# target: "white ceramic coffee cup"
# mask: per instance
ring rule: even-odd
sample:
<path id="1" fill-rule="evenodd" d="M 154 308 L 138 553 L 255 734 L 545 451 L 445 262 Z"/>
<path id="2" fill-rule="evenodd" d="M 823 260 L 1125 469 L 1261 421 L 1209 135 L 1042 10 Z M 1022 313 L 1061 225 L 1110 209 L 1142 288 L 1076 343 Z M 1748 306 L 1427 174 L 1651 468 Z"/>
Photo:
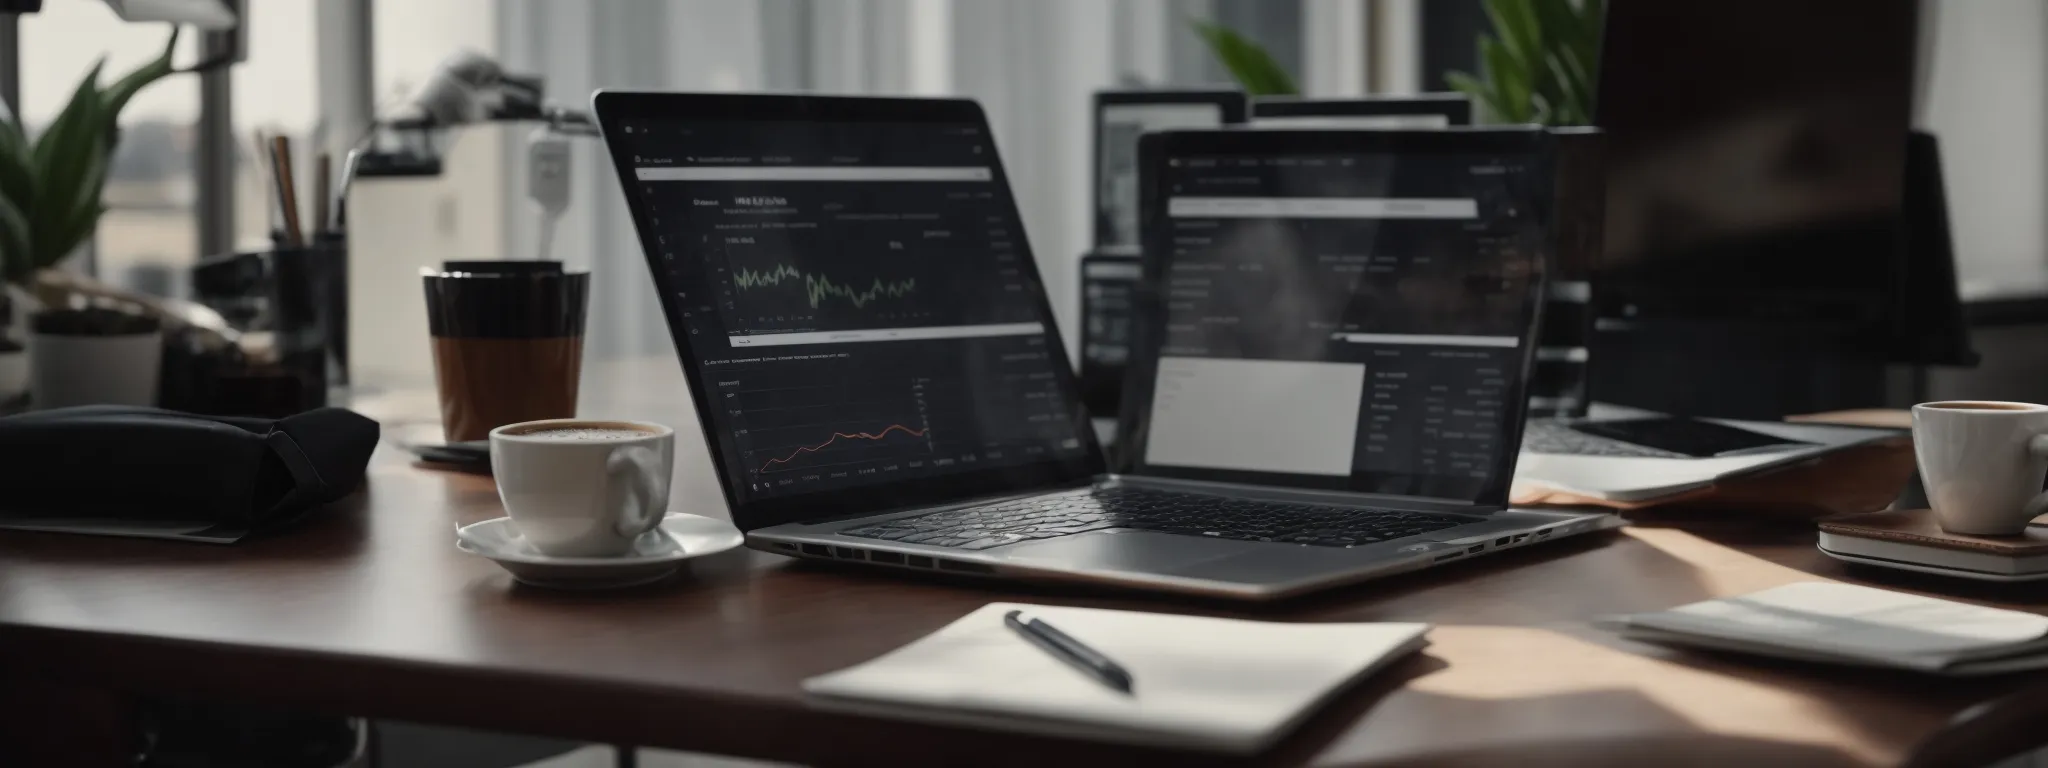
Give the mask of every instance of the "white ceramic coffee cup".
<path id="1" fill-rule="evenodd" d="M 522 536 L 544 554 L 567 557 L 600 557 L 620 555 L 630 551 L 636 538 L 656 527 L 667 514 L 673 461 L 674 432 L 668 427 L 653 423 L 576 419 L 557 419 L 517 423 L 496 428 L 489 433 L 491 464 L 503 505 Z M 634 431 L 642 434 L 623 438 L 591 439 L 546 434 L 568 429 Z"/>
<path id="2" fill-rule="evenodd" d="M 1936 519 L 1945 531 L 1969 535 L 2014 535 L 2025 531 L 2030 520 L 2048 510 L 2048 493 L 2043 493 L 2044 474 L 2048 474 L 2048 405 L 1993 401 L 1943 401 L 1913 406 L 1913 433 L 1918 469 Z"/>

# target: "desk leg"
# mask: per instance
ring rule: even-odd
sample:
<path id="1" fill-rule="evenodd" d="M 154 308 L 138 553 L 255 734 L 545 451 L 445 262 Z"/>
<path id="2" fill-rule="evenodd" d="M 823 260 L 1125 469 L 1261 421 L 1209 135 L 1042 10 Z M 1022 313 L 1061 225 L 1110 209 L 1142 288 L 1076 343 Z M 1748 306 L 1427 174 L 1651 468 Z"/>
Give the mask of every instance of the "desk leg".
<path id="1" fill-rule="evenodd" d="M 0 765 L 93 768 L 133 767 L 138 753 L 135 702 L 131 697 L 108 691 L 67 687 L 39 681 L 0 677 Z"/>

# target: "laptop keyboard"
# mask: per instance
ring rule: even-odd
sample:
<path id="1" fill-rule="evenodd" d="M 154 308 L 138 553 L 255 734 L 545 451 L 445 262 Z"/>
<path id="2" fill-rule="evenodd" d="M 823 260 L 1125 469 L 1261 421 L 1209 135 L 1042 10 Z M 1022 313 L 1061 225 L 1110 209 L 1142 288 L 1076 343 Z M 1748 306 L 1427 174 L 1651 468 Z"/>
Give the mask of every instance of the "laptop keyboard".
<path id="1" fill-rule="evenodd" d="M 1568 455 L 1655 458 L 1692 458 L 1683 454 L 1588 434 L 1573 429 L 1561 423 L 1544 421 L 1531 421 L 1526 425 L 1522 445 L 1522 451 L 1534 453 Z"/>
<path id="2" fill-rule="evenodd" d="M 1446 514 L 1245 500 L 1210 495 L 1115 487 L 1085 493 L 1040 497 L 901 518 L 840 532 L 848 536 L 975 550 L 1112 528 L 1123 528 L 1241 540 L 1278 542 L 1331 547 L 1346 547 L 1388 541 L 1474 522 L 1472 518 Z"/>

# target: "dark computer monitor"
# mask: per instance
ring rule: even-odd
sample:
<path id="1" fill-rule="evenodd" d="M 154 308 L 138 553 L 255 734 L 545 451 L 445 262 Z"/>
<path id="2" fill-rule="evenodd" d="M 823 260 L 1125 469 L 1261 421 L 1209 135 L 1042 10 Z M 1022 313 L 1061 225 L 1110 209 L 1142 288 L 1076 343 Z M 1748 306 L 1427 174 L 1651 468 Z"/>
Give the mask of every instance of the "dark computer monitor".
<path id="1" fill-rule="evenodd" d="M 1604 256 L 1596 278 L 1603 318 L 1612 323 L 1680 327 L 1691 333 L 1709 327 L 1759 354 L 1884 359 L 1892 356 L 1905 289 L 1903 181 L 1915 75 L 1916 0 L 1725 0 L 1713 3 L 1676 3 L 1665 0 L 1614 0 L 1608 6 L 1595 115 L 1606 136 L 1607 204 Z"/>
<path id="2" fill-rule="evenodd" d="M 1913 323 L 1933 293 L 1914 287 L 1928 260 L 1948 257 L 1908 246 L 1913 230 L 1905 179 L 1916 67 L 1918 3 L 1913 0 L 1731 0 L 1709 4 L 1614 0 L 1607 7 L 1594 116 L 1606 137 L 1606 222 L 1601 260 L 1594 271 L 1595 314 L 1590 387 L 1598 400 L 1687 415 L 1757 418 L 1896 403 L 1886 366 L 1896 362 L 1941 363 Z"/>
<path id="3" fill-rule="evenodd" d="M 1095 250 L 1103 253 L 1137 255 L 1139 247 L 1137 200 L 1138 190 L 1137 145 L 1144 133 L 1180 129 L 1203 129 L 1244 122 L 1246 118 L 1246 95 L 1238 91 L 1167 90 L 1163 91 L 1101 91 L 1094 95 L 1094 166 Z"/>

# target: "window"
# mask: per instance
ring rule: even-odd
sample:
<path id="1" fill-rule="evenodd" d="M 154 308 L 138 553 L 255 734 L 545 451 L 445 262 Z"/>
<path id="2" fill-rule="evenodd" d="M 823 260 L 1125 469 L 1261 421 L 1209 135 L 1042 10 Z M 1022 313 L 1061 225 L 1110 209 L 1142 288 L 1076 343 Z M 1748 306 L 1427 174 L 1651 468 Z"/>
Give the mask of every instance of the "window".
<path id="1" fill-rule="evenodd" d="M 104 196 L 109 211 L 101 218 L 89 258 L 75 267 L 90 268 L 113 284 L 159 293 L 172 293 L 198 255 L 193 157 L 199 88 L 194 76 L 174 76 L 151 85 L 130 102 L 120 117 L 121 140 L 114 156 Z M 21 111 L 32 136 L 56 117 L 92 64 L 103 56 L 102 86 L 158 55 L 170 31 L 166 25 L 123 23 L 104 3 L 87 0 L 48 0 L 41 12 L 20 17 L 19 33 L 22 72 Z M 194 61 L 198 48 L 196 36 L 188 34 L 180 40 L 177 61 Z"/>
<path id="2" fill-rule="evenodd" d="M 249 3 L 245 22 L 248 26 L 246 60 L 232 69 L 231 125 L 236 141 L 234 212 L 236 246 L 243 249 L 265 248 L 277 217 L 268 168 L 255 144 L 256 131 L 293 138 L 294 162 L 302 216 L 312 216 L 314 187 L 313 160 L 317 152 L 312 140 L 318 118 L 317 79 L 315 75 L 314 0 L 265 0 Z"/>
<path id="3" fill-rule="evenodd" d="M 488 54 L 498 49 L 495 2 L 491 0 L 363 0 L 372 3 L 374 89 L 372 93 L 379 116 L 406 102 L 416 89 L 428 81 L 440 62 L 455 52 L 466 49 Z"/>

